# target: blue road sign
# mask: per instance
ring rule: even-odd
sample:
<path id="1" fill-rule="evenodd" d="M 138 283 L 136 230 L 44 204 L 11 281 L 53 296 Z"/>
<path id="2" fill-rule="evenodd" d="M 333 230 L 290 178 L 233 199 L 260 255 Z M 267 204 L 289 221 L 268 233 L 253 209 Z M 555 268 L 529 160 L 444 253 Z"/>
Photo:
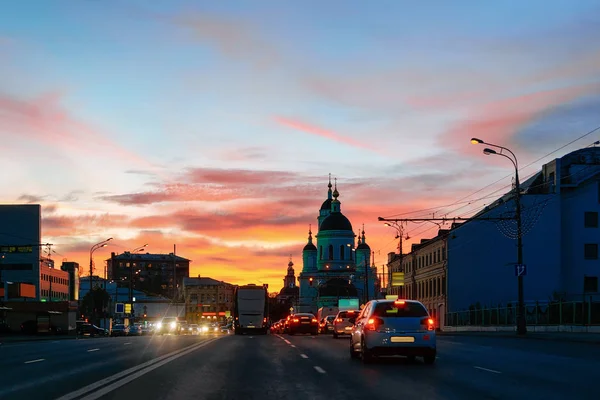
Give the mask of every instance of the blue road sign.
<path id="1" fill-rule="evenodd" d="M 116 303 L 115 312 L 118 313 L 123 313 L 125 312 L 125 308 L 124 303 Z"/>
<path id="2" fill-rule="evenodd" d="M 515 264 L 515 276 L 519 277 L 520 276 L 526 276 L 527 274 L 527 269 L 525 264 Z"/>

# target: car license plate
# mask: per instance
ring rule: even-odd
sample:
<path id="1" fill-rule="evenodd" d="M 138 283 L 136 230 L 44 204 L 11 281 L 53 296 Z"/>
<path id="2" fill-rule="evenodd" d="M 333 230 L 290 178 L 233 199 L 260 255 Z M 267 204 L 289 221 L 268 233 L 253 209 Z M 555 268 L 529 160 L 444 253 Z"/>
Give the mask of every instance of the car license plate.
<path id="1" fill-rule="evenodd" d="M 255 326 L 253 325 L 248 325 L 247 328 L 255 328 Z"/>
<path id="2" fill-rule="evenodd" d="M 352 327 L 345 327 L 345 330 L 352 330 Z"/>
<path id="3" fill-rule="evenodd" d="M 413 337 L 402 337 L 394 336 L 396 337 L 391 337 L 391 342 L 394 343 L 413 343 L 415 342 L 415 338 Z"/>
<path id="4" fill-rule="evenodd" d="M 301 323 L 303 324 L 308 324 L 311 322 L 306 321 L 304 322 Z"/>

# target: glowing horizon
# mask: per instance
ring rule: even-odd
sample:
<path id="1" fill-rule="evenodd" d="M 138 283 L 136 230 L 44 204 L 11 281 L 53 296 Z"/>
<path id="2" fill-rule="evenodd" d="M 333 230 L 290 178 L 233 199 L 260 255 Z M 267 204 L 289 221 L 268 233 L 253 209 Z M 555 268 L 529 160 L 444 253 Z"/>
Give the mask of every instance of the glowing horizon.
<path id="1" fill-rule="evenodd" d="M 343 211 L 356 231 L 363 223 L 378 269 L 387 262 L 387 253 L 396 251 L 396 231 L 377 221 L 377 216 L 472 215 L 511 186 L 509 177 L 479 193 L 473 192 L 512 173 L 512 166 L 500 157 L 483 157 L 481 147 L 470 144 L 472 136 L 512 148 L 524 166 L 596 127 L 600 95 L 600 52 L 594 50 L 600 27 L 593 18 L 600 10 L 593 1 L 529 1 L 516 12 L 511 4 L 436 4 L 435 14 L 426 5 L 351 1 L 346 7 L 274 4 L 259 0 L 247 5 L 181 0 L 140 6 L 97 2 L 39 2 L 35 15 L 23 3 L 6 5 L 0 18 L 0 131 L 4 153 L 0 161 L 3 204 L 42 204 L 42 242 L 52 242 L 58 257 L 78 262 L 86 270 L 91 245 L 112 236 L 111 244 L 93 254 L 98 269 L 112 251 L 121 252 L 148 243 L 149 253 L 170 253 L 175 243 L 179 255 L 192 260 L 189 276 L 205 276 L 234 283 L 267 283 L 271 292 L 281 289 L 290 253 L 298 275 L 310 223 L 316 233 L 318 211 L 327 194 L 328 173 L 337 177 Z M 435 236 L 437 225 L 408 225 L 404 251 L 422 238 Z M 543 163 L 598 140 L 590 136 L 523 170 L 523 177 L 540 169 Z"/>

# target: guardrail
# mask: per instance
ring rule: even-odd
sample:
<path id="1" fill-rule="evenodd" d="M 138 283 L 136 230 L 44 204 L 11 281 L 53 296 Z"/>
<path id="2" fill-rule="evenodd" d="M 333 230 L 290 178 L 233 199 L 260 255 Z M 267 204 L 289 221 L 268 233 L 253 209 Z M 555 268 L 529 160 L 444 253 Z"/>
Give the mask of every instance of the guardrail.
<path id="1" fill-rule="evenodd" d="M 526 305 L 526 315 L 527 325 L 579 325 L 583 326 L 600 325 L 600 302 L 560 302 L 544 303 L 538 302 Z M 516 305 L 510 305 L 505 307 L 495 307 L 479 308 L 456 312 L 450 312 L 446 314 L 445 326 L 513 326 L 516 324 L 517 310 Z"/>

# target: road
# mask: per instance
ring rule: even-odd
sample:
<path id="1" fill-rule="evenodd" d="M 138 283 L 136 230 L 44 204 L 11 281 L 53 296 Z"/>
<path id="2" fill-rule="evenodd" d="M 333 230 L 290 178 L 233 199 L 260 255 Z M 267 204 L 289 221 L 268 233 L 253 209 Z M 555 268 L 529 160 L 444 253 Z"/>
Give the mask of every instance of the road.
<path id="1" fill-rule="evenodd" d="M 330 336 L 289 336 L 285 335 L 239 336 L 230 335 L 215 337 L 181 336 L 106 338 L 6 344 L 0 347 L 0 399 L 7 399 L 113 400 L 148 399 L 362 399 L 366 398 L 441 399 L 600 399 L 596 383 L 600 346 L 590 344 L 479 337 L 438 337 L 438 362 L 430 367 L 417 360 L 414 364 L 405 359 L 384 360 L 368 366 L 348 357 L 348 339 L 334 339 Z"/>

